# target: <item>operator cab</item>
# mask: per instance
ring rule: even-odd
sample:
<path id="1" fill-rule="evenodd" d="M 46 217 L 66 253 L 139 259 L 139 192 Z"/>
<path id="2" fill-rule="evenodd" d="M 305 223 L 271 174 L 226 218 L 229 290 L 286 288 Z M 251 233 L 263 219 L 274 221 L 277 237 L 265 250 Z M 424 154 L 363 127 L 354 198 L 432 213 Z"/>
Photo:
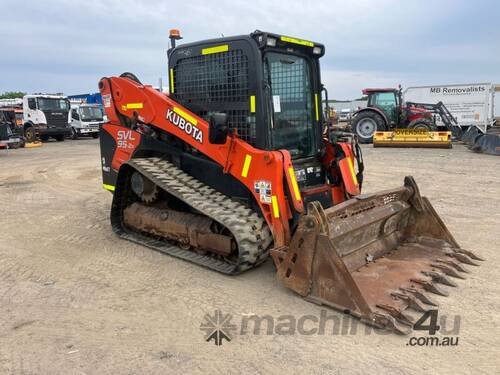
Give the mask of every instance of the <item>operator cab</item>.
<path id="1" fill-rule="evenodd" d="M 373 108 L 378 108 L 384 113 L 387 118 L 390 125 L 395 126 L 399 123 L 399 119 L 401 115 L 400 111 L 401 105 L 401 91 L 393 88 L 385 88 L 383 89 L 377 88 L 375 89 L 364 89 L 363 94 L 368 96 L 368 101 L 367 106 Z"/>
<path id="2" fill-rule="evenodd" d="M 317 185 L 325 182 L 325 175 L 319 162 L 319 156 L 322 150 L 323 115 L 321 105 L 322 86 L 320 77 L 319 58 L 324 55 L 324 46 L 319 43 L 260 31 L 256 31 L 248 35 L 221 38 L 174 46 L 168 51 L 169 63 L 169 91 L 173 99 L 205 119 L 213 112 L 222 112 L 228 115 L 229 128 L 241 138 L 258 149 L 271 150 L 285 149 L 289 151 L 294 163 L 299 185 Z M 172 39 L 176 40 L 181 38 L 177 33 Z"/>
<path id="3" fill-rule="evenodd" d="M 254 147 L 263 150 L 286 150 L 290 153 L 299 189 L 305 203 L 317 200 L 326 208 L 333 205 L 330 183 L 335 186 L 340 183 L 340 179 L 331 180 L 331 173 L 327 174 L 322 159 L 326 153 L 323 131 L 325 127 L 322 107 L 324 87 L 321 83 L 319 59 L 325 54 L 325 47 L 319 43 L 257 30 L 251 34 L 213 39 L 176 46 L 176 41 L 182 38 L 177 30 L 170 31 L 171 47 L 168 51 L 169 92 L 172 99 L 208 121 L 216 113 L 225 113 L 229 121 L 221 125 L 221 129 L 228 129 Z M 208 164 L 200 159 L 205 157 L 190 149 L 178 164 L 197 178 L 230 195 L 244 196 L 246 191 L 238 191 L 236 184 L 232 184 L 224 174 L 211 171 L 210 175 L 218 177 L 206 182 Z M 344 156 L 343 151 L 335 145 L 334 153 L 339 153 L 340 159 Z"/>
<path id="4" fill-rule="evenodd" d="M 257 148 L 270 150 L 287 149 L 294 160 L 314 156 L 320 151 L 320 142 L 322 118 L 321 103 L 321 88 L 318 59 L 325 53 L 323 45 L 303 40 L 257 31 L 249 35 L 230 37 L 185 44 L 169 50 L 169 64 L 170 94 L 177 101 L 204 118 L 210 112 L 223 112 L 228 115 L 230 127 L 237 132 L 238 136 Z"/>

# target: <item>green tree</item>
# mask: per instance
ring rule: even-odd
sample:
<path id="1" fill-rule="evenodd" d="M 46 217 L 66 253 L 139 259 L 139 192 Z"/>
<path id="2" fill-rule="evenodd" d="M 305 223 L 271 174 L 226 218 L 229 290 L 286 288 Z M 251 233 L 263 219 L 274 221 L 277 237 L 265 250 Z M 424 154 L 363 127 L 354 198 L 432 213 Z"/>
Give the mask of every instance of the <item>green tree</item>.
<path id="1" fill-rule="evenodd" d="M 11 99 L 22 98 L 26 93 L 18 91 L 8 91 L 10 92 L 5 92 L 2 94 L 0 94 L 0 99 Z"/>

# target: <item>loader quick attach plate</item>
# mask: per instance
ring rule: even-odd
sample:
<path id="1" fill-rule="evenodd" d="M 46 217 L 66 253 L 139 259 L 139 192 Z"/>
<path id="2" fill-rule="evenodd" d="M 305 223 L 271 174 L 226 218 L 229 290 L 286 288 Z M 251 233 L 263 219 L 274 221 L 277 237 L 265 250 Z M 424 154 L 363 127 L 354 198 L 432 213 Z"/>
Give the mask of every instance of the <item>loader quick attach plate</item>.
<path id="1" fill-rule="evenodd" d="M 454 279 L 463 279 L 467 270 L 465 265 L 476 265 L 480 258 L 459 246 L 425 197 L 421 197 L 413 178 L 407 176 L 404 187 L 370 195 L 360 196 L 325 210 L 317 202 L 309 204 L 307 214 L 302 217 L 289 247 L 272 250 L 271 254 L 277 266 L 279 279 L 288 287 L 313 302 L 329 306 L 351 314 L 372 325 L 393 330 L 399 333 L 408 333 L 416 320 L 413 312 L 427 311 L 437 304 L 428 294 L 448 295 L 446 288 L 458 286 Z"/>
<path id="2" fill-rule="evenodd" d="M 451 131 L 429 131 L 422 129 L 396 129 L 392 131 L 376 131 L 373 138 L 373 147 L 413 147 L 436 148 L 452 148 L 451 135 Z"/>

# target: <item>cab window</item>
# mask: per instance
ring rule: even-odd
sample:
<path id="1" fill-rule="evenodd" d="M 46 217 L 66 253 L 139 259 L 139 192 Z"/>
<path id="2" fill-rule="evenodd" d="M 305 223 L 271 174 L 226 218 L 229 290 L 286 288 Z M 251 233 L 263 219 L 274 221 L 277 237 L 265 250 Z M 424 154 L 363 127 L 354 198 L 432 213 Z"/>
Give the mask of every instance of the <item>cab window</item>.
<path id="1" fill-rule="evenodd" d="M 36 109 L 36 99 L 34 98 L 28 98 L 28 105 L 29 109 L 33 109 L 32 110 Z"/>
<path id="2" fill-rule="evenodd" d="M 392 92 L 380 92 L 382 93 L 377 93 L 372 96 L 372 105 L 384 108 L 388 107 L 392 107 L 396 106 L 396 97 L 394 93 Z"/>

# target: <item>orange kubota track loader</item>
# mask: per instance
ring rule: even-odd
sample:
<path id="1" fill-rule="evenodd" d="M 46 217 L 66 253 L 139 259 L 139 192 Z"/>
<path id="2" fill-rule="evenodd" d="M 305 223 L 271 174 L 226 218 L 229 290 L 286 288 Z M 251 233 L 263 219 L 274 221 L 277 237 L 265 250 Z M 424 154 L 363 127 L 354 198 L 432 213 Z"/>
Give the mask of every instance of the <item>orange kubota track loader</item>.
<path id="1" fill-rule="evenodd" d="M 174 46 L 179 33 L 171 34 L 172 47 L 168 50 L 170 92 L 168 96 L 141 82 L 132 74 L 100 79 L 99 86 L 109 122 L 102 126 L 100 138 L 104 187 L 114 193 L 111 214 L 112 227 L 121 237 L 227 274 L 236 274 L 256 266 L 272 256 L 281 283 L 311 301 L 330 306 L 352 314 L 369 324 L 402 332 L 414 323 L 410 310 L 427 311 L 434 304 L 426 292 L 444 295 L 448 292 L 438 284 L 457 285 L 447 277 L 463 278 L 463 263 L 474 265 L 479 258 L 459 246 L 427 199 L 421 196 L 413 178 L 407 176 L 402 187 L 367 195 L 360 195 L 363 165 L 360 150 L 352 136 L 325 130 L 321 107 L 322 87 L 318 59 L 325 53 L 323 44 L 257 31 L 249 35 L 216 39 Z"/>

